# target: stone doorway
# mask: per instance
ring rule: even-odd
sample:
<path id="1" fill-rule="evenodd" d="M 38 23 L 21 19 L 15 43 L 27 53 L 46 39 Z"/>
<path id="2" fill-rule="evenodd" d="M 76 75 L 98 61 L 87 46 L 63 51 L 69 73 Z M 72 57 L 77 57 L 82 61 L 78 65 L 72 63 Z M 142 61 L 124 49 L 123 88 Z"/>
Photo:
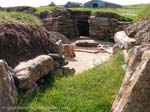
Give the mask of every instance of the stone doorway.
<path id="1" fill-rule="evenodd" d="M 81 19 L 83 20 L 78 20 L 77 24 L 79 35 L 80 36 L 89 36 L 89 26 L 88 19 Z"/>
<path id="2" fill-rule="evenodd" d="M 97 8 L 98 6 L 97 2 L 96 4 L 95 2 L 93 5 L 93 8 Z"/>

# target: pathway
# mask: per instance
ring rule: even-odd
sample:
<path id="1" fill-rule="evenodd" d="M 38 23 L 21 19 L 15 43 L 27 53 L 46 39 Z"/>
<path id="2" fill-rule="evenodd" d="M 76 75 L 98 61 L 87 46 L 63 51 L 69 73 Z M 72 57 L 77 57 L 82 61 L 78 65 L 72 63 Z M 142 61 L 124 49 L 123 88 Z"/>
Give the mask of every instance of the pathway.
<path id="1" fill-rule="evenodd" d="M 66 66 L 72 68 L 75 68 L 76 72 L 76 75 L 85 71 L 99 64 L 101 64 L 108 60 L 112 54 L 104 51 L 101 51 L 97 48 L 99 47 L 79 47 L 75 46 L 75 51 L 76 57 L 74 58 L 66 58 L 66 60 L 70 63 Z M 113 43 L 100 41 L 97 41 L 100 45 L 104 45 L 109 46 L 109 49 L 112 49 Z M 83 39 L 72 42 L 74 43 L 71 44 L 75 45 L 76 42 L 83 41 L 93 42 L 94 40 L 89 39 L 87 38 L 88 39 Z"/>

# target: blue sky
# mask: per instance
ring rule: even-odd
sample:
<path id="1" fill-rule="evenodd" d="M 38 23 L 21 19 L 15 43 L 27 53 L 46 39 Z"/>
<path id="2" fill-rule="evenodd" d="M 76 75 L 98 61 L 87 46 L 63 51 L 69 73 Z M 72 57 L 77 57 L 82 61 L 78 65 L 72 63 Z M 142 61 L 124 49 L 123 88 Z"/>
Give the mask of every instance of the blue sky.
<path id="1" fill-rule="evenodd" d="M 84 3 L 90 0 L 0 0 L 0 6 L 4 7 L 15 6 L 24 6 L 22 5 L 31 6 L 35 6 L 35 7 L 48 5 L 49 3 L 53 1 L 55 4 L 59 5 L 64 4 L 68 1 L 79 2 Z M 103 0 L 106 1 L 119 4 L 124 5 L 135 4 L 146 3 L 150 3 L 150 0 Z"/>

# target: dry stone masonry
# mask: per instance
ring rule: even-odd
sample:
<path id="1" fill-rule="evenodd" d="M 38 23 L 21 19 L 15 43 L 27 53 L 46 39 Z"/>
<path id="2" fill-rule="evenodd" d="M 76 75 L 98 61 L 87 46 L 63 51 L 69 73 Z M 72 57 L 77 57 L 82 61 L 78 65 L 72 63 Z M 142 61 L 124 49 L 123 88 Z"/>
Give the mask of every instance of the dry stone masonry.
<path id="1" fill-rule="evenodd" d="M 57 11 L 41 14 L 40 16 L 43 22 L 44 26 L 48 31 L 52 31 L 59 32 L 70 38 L 75 38 L 81 36 L 90 36 L 97 39 L 104 40 L 108 40 L 113 37 L 114 33 L 118 31 L 123 30 L 130 22 L 130 20 L 122 17 L 116 14 L 112 13 L 100 13 L 90 14 L 93 12 L 87 11 L 77 11 L 66 10 L 62 11 Z"/>
<path id="2" fill-rule="evenodd" d="M 1 8 L 1 10 L 4 10 L 12 12 L 14 11 L 19 12 L 31 13 L 39 17 L 43 22 L 43 26 L 49 31 L 59 32 L 60 33 L 70 38 L 76 38 L 80 36 L 90 36 L 97 39 L 103 40 L 107 40 L 111 39 L 114 35 L 115 32 L 122 30 L 129 24 L 131 20 L 130 20 L 118 15 L 118 14 L 107 12 L 97 12 L 93 14 L 91 11 L 73 11 L 68 9 L 62 8 L 52 11 L 46 11 L 42 12 L 39 14 L 35 14 L 33 13 L 37 10 L 35 8 L 29 7 L 13 7 L 9 8 Z"/>
<path id="3" fill-rule="evenodd" d="M 71 15 L 68 10 L 56 10 L 58 11 L 50 12 L 45 12 L 44 14 L 44 12 L 39 15 L 43 22 L 44 27 L 49 31 L 59 32 L 65 35 L 66 36 L 71 38 L 72 37 L 77 37 L 78 35 L 76 31 L 75 27 L 73 23 L 73 20 L 71 19 Z"/>
<path id="4" fill-rule="evenodd" d="M 122 17 L 116 14 L 110 13 L 97 13 L 93 15 L 92 15 L 89 20 L 89 29 L 90 27 L 89 32 L 91 37 L 102 40 L 108 40 L 112 38 L 113 38 L 115 32 L 123 30 L 130 22 Z"/>

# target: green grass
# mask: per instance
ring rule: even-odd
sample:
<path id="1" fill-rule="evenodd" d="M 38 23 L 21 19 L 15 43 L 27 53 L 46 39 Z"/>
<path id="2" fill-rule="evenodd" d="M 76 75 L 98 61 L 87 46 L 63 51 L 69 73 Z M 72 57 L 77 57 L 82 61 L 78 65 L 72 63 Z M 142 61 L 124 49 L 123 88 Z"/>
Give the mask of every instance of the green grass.
<path id="1" fill-rule="evenodd" d="M 40 25 L 42 24 L 41 20 L 35 16 L 31 14 L 24 13 L 18 12 L 12 12 L 0 11 L 0 18 L 5 20 L 12 21 L 21 21 L 35 24 Z"/>
<path id="2" fill-rule="evenodd" d="M 144 6 L 143 7 L 139 14 L 137 15 L 139 15 L 139 19 L 150 19 L 150 4 Z"/>
<path id="3" fill-rule="evenodd" d="M 109 61 L 104 64 L 97 66 L 96 67 L 85 72 L 77 76 L 65 78 L 54 77 L 52 81 L 52 79 L 47 80 L 47 86 L 50 86 L 44 91 L 37 91 L 32 94 L 29 94 L 21 97 L 19 104 L 19 106 L 26 106 L 27 110 L 27 112 L 51 112 L 49 111 L 58 112 L 110 112 L 112 103 L 118 91 L 124 76 L 124 72 L 121 66 L 123 62 L 123 58 L 122 53 L 118 53 L 112 57 Z"/>
<path id="4" fill-rule="evenodd" d="M 52 12 L 58 10 L 66 10 L 66 9 L 62 7 L 53 6 L 49 7 L 51 6 L 43 6 L 45 7 L 40 7 L 36 8 L 36 10 L 34 14 L 39 14 L 43 12 Z"/>
<path id="5" fill-rule="evenodd" d="M 110 12 L 115 13 L 126 18 L 131 18 L 129 19 L 136 20 L 137 19 L 137 15 L 140 10 L 130 9 L 132 8 L 128 8 L 122 7 L 124 8 L 93 8 L 95 9 L 91 8 L 71 8 L 71 10 L 76 11 L 91 11 L 92 14 L 99 12 Z"/>
<path id="6" fill-rule="evenodd" d="M 147 10 L 150 10 L 150 4 L 141 4 L 139 5 L 133 5 L 125 6 L 121 8 L 93 8 L 95 9 L 91 8 L 70 8 L 71 10 L 76 11 L 91 11 L 91 13 L 102 12 L 112 12 L 124 17 L 131 19 L 134 21 L 139 21 L 137 20 L 144 19 L 142 18 L 146 15 L 150 15 L 149 14 L 150 11 Z"/>

